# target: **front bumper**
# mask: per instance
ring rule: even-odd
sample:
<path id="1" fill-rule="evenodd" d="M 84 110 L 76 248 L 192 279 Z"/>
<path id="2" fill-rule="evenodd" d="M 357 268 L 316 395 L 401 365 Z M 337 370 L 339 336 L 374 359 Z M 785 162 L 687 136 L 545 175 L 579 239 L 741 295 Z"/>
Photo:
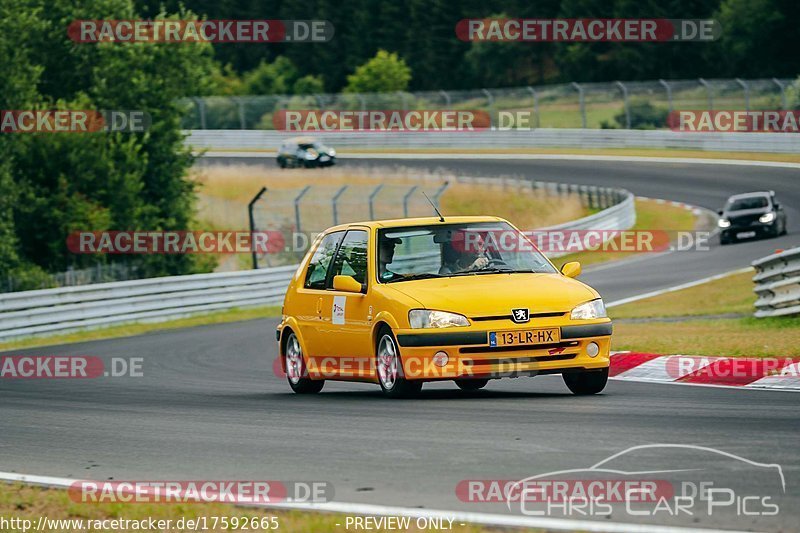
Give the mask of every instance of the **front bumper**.
<path id="1" fill-rule="evenodd" d="M 556 343 L 507 347 L 490 347 L 488 339 L 489 330 L 447 331 L 403 330 L 396 332 L 406 379 L 438 380 L 443 379 L 513 377 L 587 370 L 600 370 L 608 367 L 612 326 L 610 321 L 587 324 L 574 324 L 561 326 L 561 341 Z M 594 357 L 588 356 L 587 349 L 592 341 L 598 345 L 599 353 Z M 447 353 L 447 361 L 443 366 L 441 352 Z"/>

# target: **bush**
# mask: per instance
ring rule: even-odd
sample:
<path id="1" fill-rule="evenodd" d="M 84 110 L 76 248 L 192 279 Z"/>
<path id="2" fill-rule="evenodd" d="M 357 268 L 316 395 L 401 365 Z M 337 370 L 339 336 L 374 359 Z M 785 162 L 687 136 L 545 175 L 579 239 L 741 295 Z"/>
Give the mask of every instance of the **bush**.
<path id="1" fill-rule="evenodd" d="M 667 122 L 668 110 L 663 108 L 652 105 L 648 100 L 630 100 L 629 103 L 631 129 L 655 129 L 665 127 Z M 616 127 L 621 128 L 627 128 L 625 108 L 623 107 L 622 111 L 613 117 L 617 126 L 611 125 L 604 121 L 601 125 L 602 128 L 607 129 Z"/>

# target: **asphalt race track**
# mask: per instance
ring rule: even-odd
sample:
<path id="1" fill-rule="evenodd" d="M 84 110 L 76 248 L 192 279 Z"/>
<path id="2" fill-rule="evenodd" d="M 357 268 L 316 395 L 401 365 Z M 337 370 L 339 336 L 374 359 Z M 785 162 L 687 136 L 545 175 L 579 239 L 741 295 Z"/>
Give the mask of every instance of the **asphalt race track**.
<path id="1" fill-rule="evenodd" d="M 327 383 L 320 396 L 305 397 L 292 394 L 284 379 L 273 374 L 275 319 L 243 322 L 152 333 L 135 337 L 19 351 L 12 354 L 142 357 L 144 377 L 83 380 L 0 380 L 0 471 L 101 480 L 191 479 L 250 480 L 322 480 L 334 483 L 336 501 L 507 513 L 504 503 L 462 503 L 454 492 L 459 481 L 470 479 L 514 480 L 558 470 L 588 467 L 631 446 L 659 443 L 688 444 L 716 448 L 756 462 L 780 464 L 787 486 L 783 495 L 772 477 L 752 475 L 743 463 L 724 458 L 703 458 L 702 465 L 720 486 L 732 486 L 744 479 L 752 493 L 775 496 L 781 504 L 778 516 L 754 518 L 733 515 L 632 517 L 615 511 L 612 520 L 700 527 L 796 531 L 800 518 L 799 394 L 790 393 L 611 381 L 602 396 L 572 397 L 559 377 L 522 378 L 491 383 L 484 392 L 464 393 L 450 384 L 427 385 L 418 400 L 394 401 L 383 399 L 376 385 Z M 800 170 L 702 165 L 547 161 L 452 161 L 395 162 L 402 165 L 448 168 L 476 175 L 521 175 L 543 180 L 621 186 L 641 195 L 683 201 L 716 210 L 730 193 L 762 188 L 773 188 L 789 211 L 790 235 L 780 238 L 721 247 L 713 243 L 711 251 L 662 255 L 587 272 L 582 278 L 593 284 L 609 301 L 738 268 L 776 249 L 799 243 Z M 625 464 L 630 471 L 644 471 L 659 460 L 673 469 L 687 468 L 687 459 L 654 452 L 646 457 L 632 457 Z M 342 164 L 375 164 L 359 160 Z"/>

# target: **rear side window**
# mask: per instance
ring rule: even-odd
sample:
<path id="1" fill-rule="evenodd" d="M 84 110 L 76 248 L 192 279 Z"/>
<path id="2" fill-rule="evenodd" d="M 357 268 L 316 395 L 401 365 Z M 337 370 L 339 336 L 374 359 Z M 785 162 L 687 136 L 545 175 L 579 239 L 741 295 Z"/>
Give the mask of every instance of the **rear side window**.
<path id="1" fill-rule="evenodd" d="M 336 275 L 344 275 L 351 276 L 363 285 L 366 283 L 367 273 L 367 263 L 368 235 L 366 231 L 362 230 L 349 230 L 344 239 L 335 260 L 331 280 Z"/>
<path id="2" fill-rule="evenodd" d="M 319 244 L 310 261 L 306 273 L 304 287 L 312 289 L 325 289 L 325 285 L 328 269 L 331 264 L 338 245 L 344 234 L 343 230 L 326 235 Z"/>

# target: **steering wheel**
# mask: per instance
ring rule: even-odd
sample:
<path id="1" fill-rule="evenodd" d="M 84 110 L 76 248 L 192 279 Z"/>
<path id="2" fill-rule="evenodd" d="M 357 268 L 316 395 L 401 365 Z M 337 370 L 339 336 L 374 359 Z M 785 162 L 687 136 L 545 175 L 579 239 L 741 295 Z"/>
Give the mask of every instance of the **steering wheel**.
<path id="1" fill-rule="evenodd" d="M 508 266 L 506 262 L 501 259 L 500 259 L 492 258 L 494 259 L 490 259 L 487 265 L 487 267 Z"/>

